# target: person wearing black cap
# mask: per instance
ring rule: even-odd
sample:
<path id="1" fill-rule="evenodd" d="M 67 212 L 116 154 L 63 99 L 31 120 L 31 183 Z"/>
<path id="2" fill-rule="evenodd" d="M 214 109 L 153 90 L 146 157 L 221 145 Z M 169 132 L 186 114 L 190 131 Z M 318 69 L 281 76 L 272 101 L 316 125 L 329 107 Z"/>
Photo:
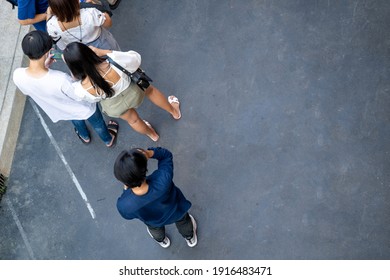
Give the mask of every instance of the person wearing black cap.
<path id="1" fill-rule="evenodd" d="M 118 129 L 118 124 L 110 120 L 108 128 L 99 109 L 95 104 L 84 101 L 78 100 L 72 85 L 72 79 L 67 73 L 47 68 L 54 60 L 50 52 L 52 48 L 52 39 L 48 34 L 42 31 L 36 30 L 28 33 L 22 40 L 22 48 L 24 53 L 29 59 L 29 66 L 25 68 L 17 68 L 13 74 L 13 81 L 23 94 L 30 96 L 41 108 L 49 117 L 53 122 L 57 122 L 61 120 L 67 120 L 72 121 L 76 134 L 81 141 L 86 144 L 91 141 L 90 135 L 85 122 L 87 119 L 108 148 L 114 146 Z"/>

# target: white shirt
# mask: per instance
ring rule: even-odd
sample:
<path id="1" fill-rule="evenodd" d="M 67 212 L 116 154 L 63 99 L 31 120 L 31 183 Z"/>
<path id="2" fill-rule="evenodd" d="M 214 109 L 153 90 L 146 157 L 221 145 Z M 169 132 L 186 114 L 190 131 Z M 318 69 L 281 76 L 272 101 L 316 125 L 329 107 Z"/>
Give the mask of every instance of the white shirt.
<path id="1" fill-rule="evenodd" d="M 23 94 L 30 96 L 41 108 L 49 117 L 53 122 L 57 122 L 60 120 L 84 120 L 89 118 L 96 110 L 96 105 L 85 101 L 77 101 L 77 98 L 74 94 L 74 89 L 72 85 L 72 80 L 70 76 L 60 71 L 49 69 L 47 74 L 40 78 L 31 77 L 26 71 L 27 68 L 19 68 L 14 71 L 13 77 L 14 82 Z"/>
<path id="2" fill-rule="evenodd" d="M 53 15 L 47 23 L 47 32 L 55 41 L 59 40 L 56 44 L 62 51 L 70 42 L 80 42 L 81 39 L 83 44 L 87 44 L 95 40 L 100 37 L 101 31 L 101 27 L 104 23 L 106 19 L 105 14 L 94 8 L 85 8 L 80 10 L 80 19 L 81 25 L 62 31 L 60 24 L 57 17 Z"/>
<path id="3" fill-rule="evenodd" d="M 111 53 L 106 54 L 124 68 L 131 73 L 135 72 L 141 64 L 141 55 L 134 51 L 122 52 L 114 51 Z M 116 84 L 113 85 L 112 88 L 114 90 L 114 94 L 111 98 L 115 97 L 129 87 L 130 83 L 130 77 L 117 68 L 113 65 L 111 65 L 120 77 Z M 105 98 L 105 96 L 95 96 L 91 94 L 81 86 L 81 81 L 76 81 L 78 82 L 73 83 L 75 90 L 75 95 L 81 99 L 89 102 L 98 102 Z"/>

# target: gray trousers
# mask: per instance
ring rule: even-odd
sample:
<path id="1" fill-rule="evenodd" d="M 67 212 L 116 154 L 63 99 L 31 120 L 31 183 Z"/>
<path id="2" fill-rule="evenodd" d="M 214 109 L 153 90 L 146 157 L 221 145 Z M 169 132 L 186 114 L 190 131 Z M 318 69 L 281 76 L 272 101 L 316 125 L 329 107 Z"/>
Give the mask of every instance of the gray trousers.
<path id="1" fill-rule="evenodd" d="M 191 239 L 193 236 L 193 225 L 190 217 L 188 213 L 186 213 L 183 218 L 182 218 L 176 222 L 175 223 L 176 226 L 179 232 L 183 237 L 187 239 Z M 165 236 L 165 226 L 161 227 L 153 227 L 146 224 L 150 232 L 153 237 L 157 242 L 161 242 L 164 240 Z"/>

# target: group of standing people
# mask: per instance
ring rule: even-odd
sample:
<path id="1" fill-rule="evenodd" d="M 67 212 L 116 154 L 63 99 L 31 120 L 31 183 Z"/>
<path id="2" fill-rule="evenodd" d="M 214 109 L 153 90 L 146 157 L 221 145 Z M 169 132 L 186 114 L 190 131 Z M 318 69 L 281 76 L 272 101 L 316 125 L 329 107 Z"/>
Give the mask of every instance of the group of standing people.
<path id="1" fill-rule="evenodd" d="M 147 136 L 153 141 L 158 141 L 159 136 L 150 123 L 140 118 L 136 110 L 142 103 L 145 96 L 153 103 L 167 112 L 176 120 L 181 119 L 180 103 L 177 97 L 172 95 L 167 98 L 153 85 L 141 88 L 116 66 L 123 67 L 132 74 L 141 66 L 141 55 L 134 51 L 122 52 L 114 36 L 106 29 L 112 26 L 112 21 L 108 12 L 94 7 L 81 8 L 79 0 L 37 0 L 28 2 L 35 2 L 35 16 L 29 15 L 28 24 L 34 24 L 36 30 L 30 32 L 22 39 L 22 50 L 29 59 L 29 65 L 25 68 L 19 68 L 14 71 L 13 80 L 22 93 L 31 97 L 49 117 L 54 122 L 67 119 L 72 122 L 77 136 L 84 144 L 90 143 L 91 137 L 85 121 L 88 121 L 107 147 L 113 147 L 117 138 L 119 127 L 118 123 L 112 119 L 106 125 L 98 104 L 100 104 L 103 112 L 110 117 L 123 119 L 136 131 Z M 165 225 L 175 223 L 190 248 L 197 244 L 196 227 L 195 219 L 188 212 L 191 204 L 173 182 L 173 166 L 172 155 L 168 150 L 161 148 L 151 148 L 147 150 L 137 149 L 123 152 L 119 155 L 114 167 L 115 178 L 124 183 L 124 191 L 117 203 L 118 212 L 126 219 L 138 218 L 146 224 L 149 233 L 162 247 L 167 248 L 170 244 L 169 238 L 165 235 Z M 48 68 L 55 61 L 53 51 L 53 41 L 56 51 L 62 53 L 61 57 L 68 67 L 72 76 L 63 72 Z M 147 162 L 150 158 L 158 159 L 158 169 L 149 176 L 146 176 Z M 48 4 L 45 11 L 44 1 Z M 21 1 L 18 8 L 22 8 Z"/>

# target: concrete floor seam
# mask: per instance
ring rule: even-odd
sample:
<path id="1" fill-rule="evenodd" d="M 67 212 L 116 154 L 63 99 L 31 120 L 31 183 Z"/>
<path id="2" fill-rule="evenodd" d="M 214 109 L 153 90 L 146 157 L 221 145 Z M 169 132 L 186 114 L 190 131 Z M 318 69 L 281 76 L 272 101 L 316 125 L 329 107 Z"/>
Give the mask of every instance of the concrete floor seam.
<path id="1" fill-rule="evenodd" d="M 7 195 L 5 198 L 5 202 L 6 202 L 11 213 L 14 221 L 22 237 L 24 243 L 26 247 L 28 252 L 31 259 L 35 259 L 35 257 L 31 246 L 29 242 L 25 231 L 22 225 L 14 208 L 11 201 L 9 199 Z"/>
<path id="2" fill-rule="evenodd" d="M 41 123 L 45 131 L 49 138 L 51 143 L 54 147 L 58 155 L 65 166 L 66 169 L 78 191 L 85 203 L 92 218 L 93 219 L 97 218 L 94 210 L 89 202 L 87 197 L 78 180 L 74 173 L 70 167 L 66 159 L 58 145 L 51 132 L 45 121 L 39 111 L 39 110 L 35 104 L 31 99 L 29 99 L 30 103 L 31 104 Z"/>

